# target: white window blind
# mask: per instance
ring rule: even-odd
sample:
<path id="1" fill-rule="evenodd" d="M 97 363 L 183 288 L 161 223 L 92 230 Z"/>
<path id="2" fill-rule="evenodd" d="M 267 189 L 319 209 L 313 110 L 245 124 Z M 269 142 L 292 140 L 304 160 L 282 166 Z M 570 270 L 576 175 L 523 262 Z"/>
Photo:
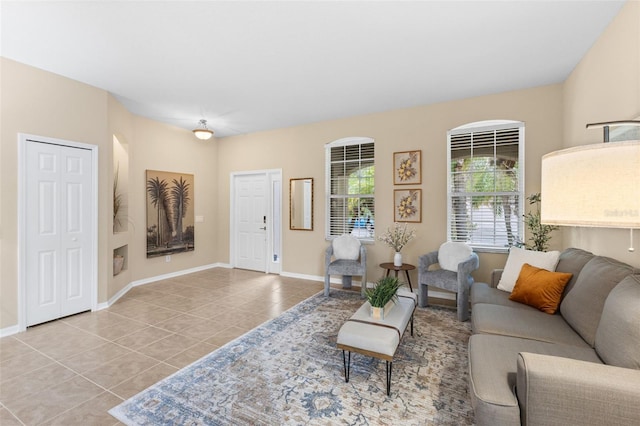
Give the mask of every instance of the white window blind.
<path id="1" fill-rule="evenodd" d="M 346 138 L 338 140 L 326 145 L 326 162 L 327 214 L 326 235 L 328 239 L 347 233 L 364 240 L 373 240 L 374 236 L 375 216 L 375 200 L 374 196 L 375 182 L 375 168 L 374 164 L 375 150 L 373 139 L 369 138 Z"/>
<path id="2" fill-rule="evenodd" d="M 497 249 L 505 249 L 520 242 L 523 236 L 524 144 L 524 122 L 492 122 L 473 123 L 448 131 L 448 240 L 467 242 L 476 248 Z"/>

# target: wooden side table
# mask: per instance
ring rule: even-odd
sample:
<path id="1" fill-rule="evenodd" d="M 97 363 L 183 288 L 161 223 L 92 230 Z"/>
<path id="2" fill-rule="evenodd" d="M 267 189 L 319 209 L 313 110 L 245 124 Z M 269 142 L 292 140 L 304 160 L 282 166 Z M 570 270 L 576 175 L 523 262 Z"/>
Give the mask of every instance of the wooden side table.
<path id="1" fill-rule="evenodd" d="M 413 291 L 410 279 L 409 271 L 416 269 L 414 265 L 404 263 L 400 266 L 395 266 L 393 262 L 389 262 L 387 263 L 381 263 L 379 266 L 384 269 L 386 269 L 386 276 L 389 276 L 391 270 L 393 270 L 397 279 L 398 275 L 398 271 L 405 271 L 406 276 L 411 292 Z"/>

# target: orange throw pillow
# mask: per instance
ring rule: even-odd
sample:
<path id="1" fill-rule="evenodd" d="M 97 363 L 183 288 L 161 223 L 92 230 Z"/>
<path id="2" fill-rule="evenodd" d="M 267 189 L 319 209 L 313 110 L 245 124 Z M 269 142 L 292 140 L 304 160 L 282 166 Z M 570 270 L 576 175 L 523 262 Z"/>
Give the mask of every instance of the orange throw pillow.
<path id="1" fill-rule="evenodd" d="M 554 314 L 558 307 L 565 287 L 572 277 L 571 273 L 552 272 L 547 270 L 535 267 L 525 263 L 522 268 L 513 290 L 509 298 L 511 300 L 529 305 L 549 314 Z"/>

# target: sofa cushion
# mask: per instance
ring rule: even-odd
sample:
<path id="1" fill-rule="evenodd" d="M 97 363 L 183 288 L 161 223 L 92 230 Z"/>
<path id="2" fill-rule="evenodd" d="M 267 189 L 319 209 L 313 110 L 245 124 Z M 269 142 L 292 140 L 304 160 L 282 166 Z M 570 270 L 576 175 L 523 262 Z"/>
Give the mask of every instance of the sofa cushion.
<path id="1" fill-rule="evenodd" d="M 475 304 L 480 303 L 508 306 L 515 308 L 534 310 L 535 308 L 527 305 L 509 300 L 510 295 L 511 293 L 503 291 L 493 287 L 486 283 L 478 282 L 474 282 L 471 288 L 471 293 L 470 298 L 472 306 L 472 310 Z"/>
<path id="2" fill-rule="evenodd" d="M 633 369 L 640 369 L 640 275 L 631 275 L 622 280 L 610 293 L 605 303 L 595 338 L 595 349 L 606 364 Z"/>
<path id="3" fill-rule="evenodd" d="M 556 251 L 544 252 L 535 251 L 523 249 L 516 247 L 511 247 L 502 275 L 498 284 L 498 289 L 505 291 L 512 292 L 523 265 L 525 263 L 554 272 L 559 259 L 560 252 Z"/>
<path id="4" fill-rule="evenodd" d="M 567 248 L 560 254 L 558 263 L 555 270 L 557 272 L 564 272 L 573 274 L 572 278 L 565 287 L 563 295 L 566 295 L 575 284 L 581 271 L 588 261 L 595 257 L 591 252 L 576 248 Z"/>
<path id="5" fill-rule="evenodd" d="M 595 256 L 583 268 L 573 288 L 567 293 L 560 306 L 560 312 L 565 319 L 582 337 L 588 343 L 593 347 L 595 340 L 595 336 L 606 299 L 609 293 L 622 279 L 631 274 L 640 272 L 634 268 L 617 260 L 601 256 Z"/>
<path id="6" fill-rule="evenodd" d="M 601 363 L 594 350 L 589 347 L 580 347 L 568 345 L 554 344 L 521 338 L 478 334 L 470 337 L 468 348 L 469 378 L 471 399 L 477 425 L 489 424 L 494 425 L 520 425 L 520 410 L 514 389 L 516 385 L 517 365 L 518 353 L 526 352 L 570 358 L 598 363 Z M 543 315 L 552 319 L 558 316 Z"/>
<path id="7" fill-rule="evenodd" d="M 485 304 L 474 304 L 472 311 L 472 330 L 474 334 L 479 333 L 516 337 L 552 343 L 559 343 L 581 347 L 588 347 L 587 343 L 568 325 L 560 315 L 547 315 L 533 308 L 526 310 L 505 306 Z"/>
<path id="8" fill-rule="evenodd" d="M 557 272 L 553 272 L 537 268 L 526 263 L 523 266 L 515 286 L 509 298 L 511 300 L 532 306 L 547 314 L 554 314 L 558 308 L 563 292 L 564 288 L 573 275 L 571 273 Z"/>

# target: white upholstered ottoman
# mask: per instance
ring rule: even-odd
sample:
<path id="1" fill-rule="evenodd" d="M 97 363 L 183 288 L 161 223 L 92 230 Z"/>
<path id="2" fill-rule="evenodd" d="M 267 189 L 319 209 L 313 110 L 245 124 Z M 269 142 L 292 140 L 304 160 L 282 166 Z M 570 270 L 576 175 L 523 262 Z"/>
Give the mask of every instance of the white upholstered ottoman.
<path id="1" fill-rule="evenodd" d="M 413 335 L 413 315 L 418 302 L 417 294 L 401 289 L 397 292 L 398 300 L 397 304 L 383 320 L 372 319 L 370 312 L 371 308 L 369 302 L 365 302 L 351 318 L 340 328 L 337 339 L 337 348 L 343 350 L 343 357 L 345 381 L 349 383 L 349 376 L 351 352 L 356 352 L 364 355 L 386 360 L 386 375 L 387 395 L 390 395 L 390 383 L 393 357 L 395 353 L 406 328 L 411 322 L 411 335 Z"/>

